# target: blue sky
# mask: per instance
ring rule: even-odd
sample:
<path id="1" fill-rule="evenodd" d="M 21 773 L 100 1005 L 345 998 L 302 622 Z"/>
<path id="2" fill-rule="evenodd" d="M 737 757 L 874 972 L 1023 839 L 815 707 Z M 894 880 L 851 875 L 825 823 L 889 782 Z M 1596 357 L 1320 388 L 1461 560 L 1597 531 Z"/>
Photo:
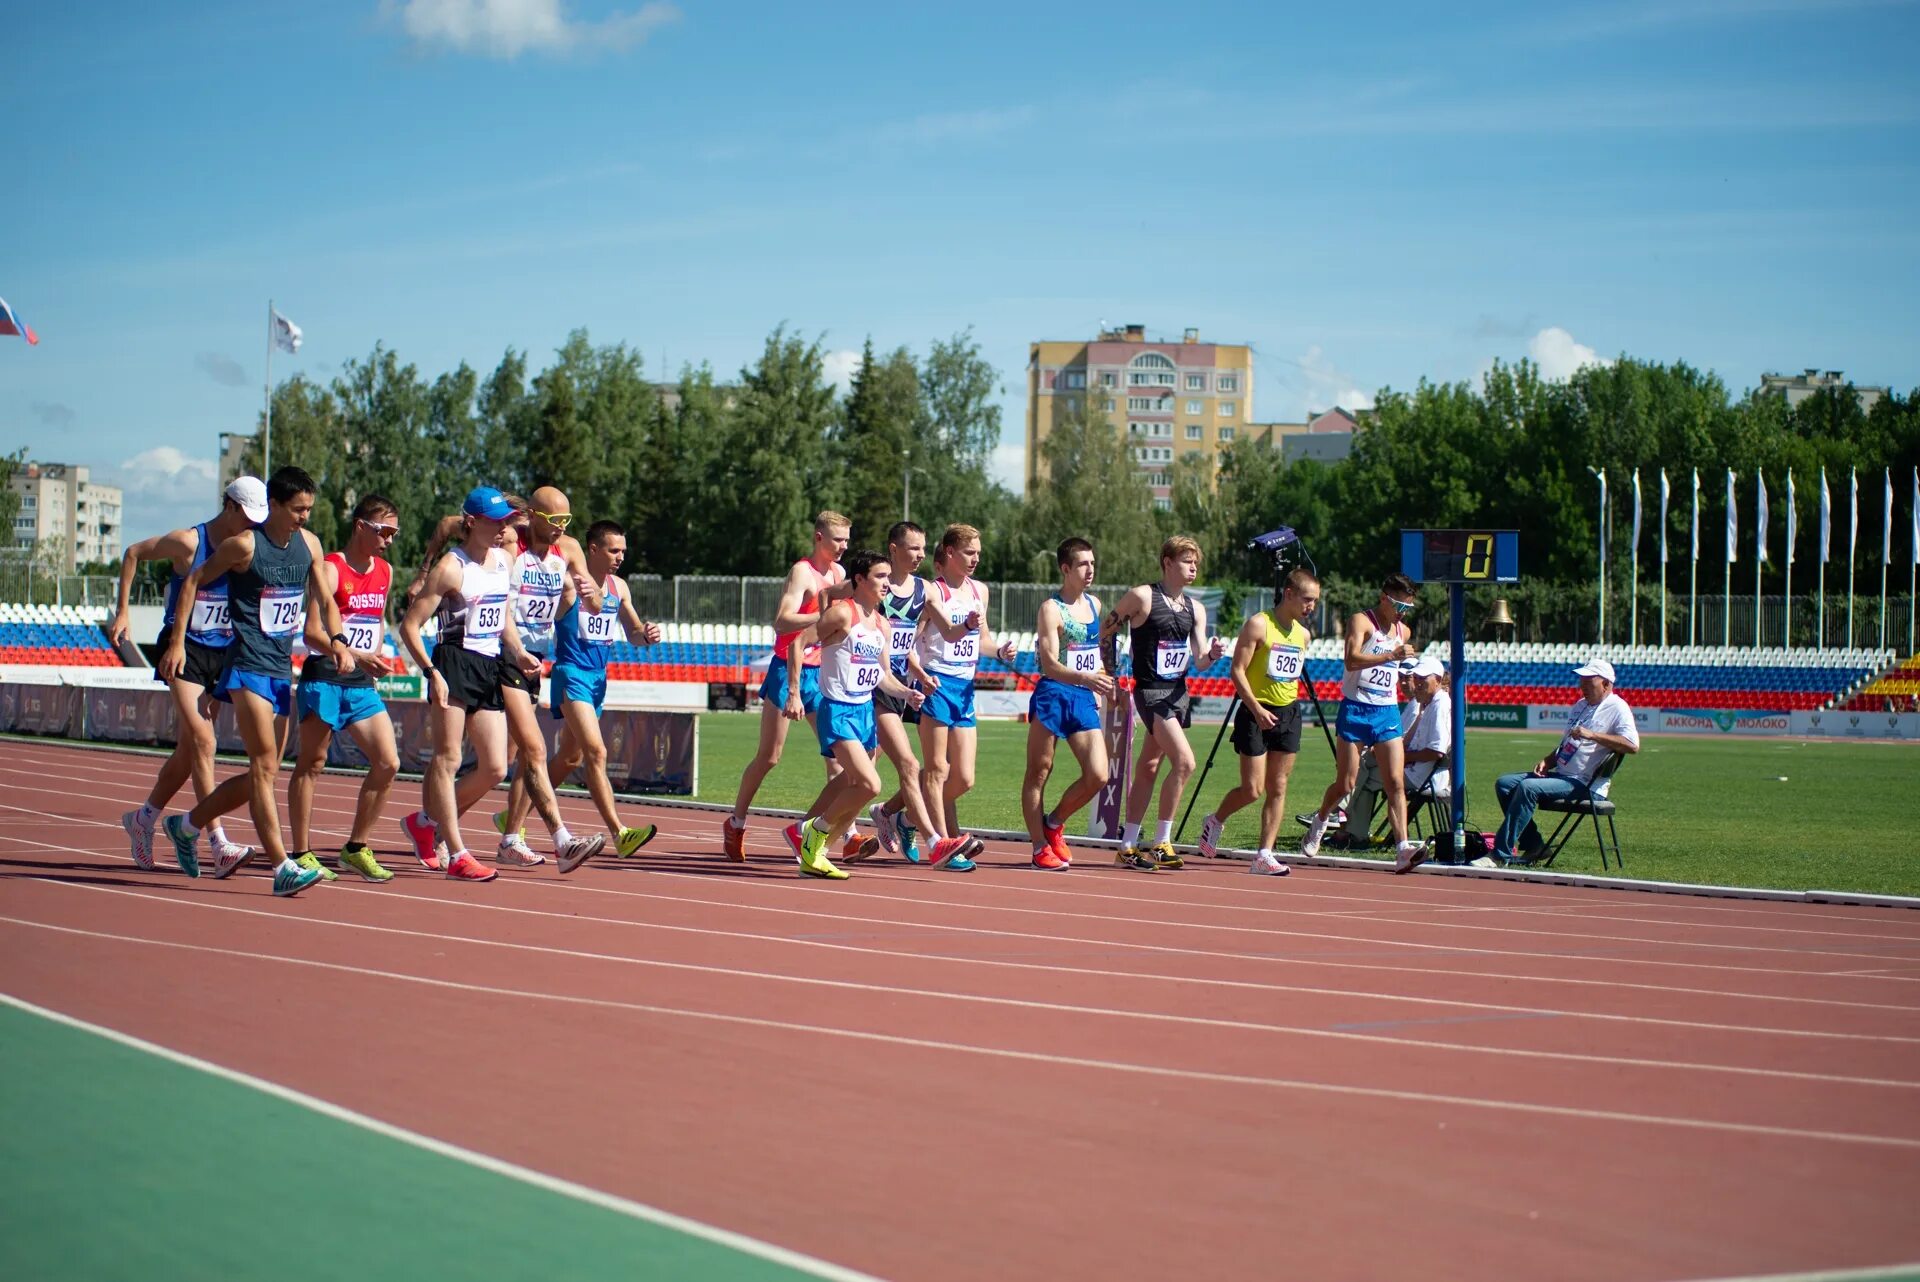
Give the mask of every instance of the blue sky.
<path id="1" fill-rule="evenodd" d="M 1920 382 L 1920 85 L 1911 72 L 1920 14 L 1914 3 L 1805 0 L 1618 0 L 1553 11 L 1535 4 L 839 4 L 441 0 L 135 4 L 0 6 L 0 45 L 13 53 L 1 105 L 0 293 L 42 334 L 40 347 L 0 339 L 0 449 L 86 464 L 127 486 L 130 535 L 209 510 L 216 433 L 251 429 L 260 404 L 267 297 L 306 330 L 305 350 L 273 368 L 323 378 L 380 340 L 430 376 L 465 359 L 484 371 L 512 344 L 541 362 L 574 326 L 642 349 L 652 372 L 702 360 L 731 375 L 782 321 L 840 351 L 927 342 L 970 325 L 1007 384 L 1003 470 L 1015 477 L 1023 431 L 1019 393 L 1028 340 L 1088 336 L 1104 320 L 1255 345 L 1257 417 L 1286 419 L 1420 379 L 1471 378 L 1493 358 L 1536 354 L 1553 374 L 1622 352 L 1715 368 L 1738 391 L 1769 370 L 1819 366 L 1906 390 Z"/>

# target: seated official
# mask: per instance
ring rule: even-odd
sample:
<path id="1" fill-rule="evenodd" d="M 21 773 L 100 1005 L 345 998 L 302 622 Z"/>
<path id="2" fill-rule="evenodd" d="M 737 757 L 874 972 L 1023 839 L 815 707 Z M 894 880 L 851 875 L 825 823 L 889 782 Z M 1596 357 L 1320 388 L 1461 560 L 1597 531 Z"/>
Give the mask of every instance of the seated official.
<path id="1" fill-rule="evenodd" d="M 1598 658 L 1575 670 L 1583 697 L 1570 708 L 1567 729 L 1558 747 L 1528 773 L 1507 774 L 1496 781 L 1496 792 L 1504 814 L 1492 856 L 1474 860 L 1474 866 L 1487 867 L 1529 863 L 1538 857 L 1544 842 L 1532 818 L 1539 803 L 1548 798 L 1582 799 L 1606 796 L 1604 780 L 1595 790 L 1591 781 L 1608 753 L 1637 754 L 1640 744 L 1632 709 L 1614 690 L 1614 669 L 1608 661 Z"/>
<path id="2" fill-rule="evenodd" d="M 1400 712 L 1404 729 L 1406 791 L 1410 798 L 1431 786 L 1435 796 L 1450 797 L 1450 769 L 1448 764 L 1452 745 L 1452 713 L 1444 666 L 1438 658 L 1428 655 L 1415 662 L 1401 683 L 1410 700 Z M 1371 753 L 1363 757 L 1361 773 L 1353 795 L 1346 803 L 1345 831 L 1349 848 L 1369 844 L 1369 829 L 1381 784 Z"/>

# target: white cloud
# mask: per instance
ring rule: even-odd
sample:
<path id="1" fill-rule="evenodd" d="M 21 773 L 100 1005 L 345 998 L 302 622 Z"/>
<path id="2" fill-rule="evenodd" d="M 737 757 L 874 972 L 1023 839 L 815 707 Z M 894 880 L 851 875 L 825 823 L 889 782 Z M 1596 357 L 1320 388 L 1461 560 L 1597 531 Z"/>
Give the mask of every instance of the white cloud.
<path id="1" fill-rule="evenodd" d="M 382 11 L 390 20 L 395 17 L 416 45 L 513 60 L 528 50 L 562 54 L 578 50 L 623 50 L 643 42 L 658 28 L 678 20 L 682 14 L 675 5 L 655 0 L 633 11 L 613 14 L 596 22 L 570 19 L 563 0 L 383 0 Z"/>
<path id="2" fill-rule="evenodd" d="M 1565 381 L 1582 368 L 1593 365 L 1609 365 L 1613 361 L 1599 358 L 1592 347 L 1577 342 L 1569 331 L 1556 325 L 1539 330 L 1528 343 L 1528 356 L 1540 369 L 1542 377 L 1549 381 Z"/>
<path id="3" fill-rule="evenodd" d="M 123 489 L 123 532 L 128 542 L 205 519 L 214 514 L 218 508 L 217 469 L 214 459 L 190 457 L 174 446 L 156 446 L 103 471 L 99 479 Z"/>
<path id="4" fill-rule="evenodd" d="M 872 143 L 887 146 L 928 146 L 952 142 L 970 142 L 991 139 L 1028 125 L 1035 117 L 1034 109 L 1026 105 L 1007 109 L 990 109 L 926 114 L 878 126 L 871 134 Z"/>
<path id="5" fill-rule="evenodd" d="M 1304 412 L 1311 413 L 1324 411 L 1337 406 L 1352 411 L 1371 409 L 1375 403 L 1374 394 L 1361 388 L 1354 377 L 1336 367 L 1316 343 L 1308 347 L 1296 364 L 1303 375 L 1305 399 Z"/>
<path id="6" fill-rule="evenodd" d="M 822 359 L 823 375 L 839 396 L 846 396 L 851 392 L 853 378 L 862 364 L 863 352 L 856 350 L 834 350 L 824 353 Z"/>
<path id="7" fill-rule="evenodd" d="M 1026 450 L 1024 442 L 999 445 L 993 450 L 988 463 L 988 475 L 1016 495 L 1024 493 L 1026 476 Z"/>

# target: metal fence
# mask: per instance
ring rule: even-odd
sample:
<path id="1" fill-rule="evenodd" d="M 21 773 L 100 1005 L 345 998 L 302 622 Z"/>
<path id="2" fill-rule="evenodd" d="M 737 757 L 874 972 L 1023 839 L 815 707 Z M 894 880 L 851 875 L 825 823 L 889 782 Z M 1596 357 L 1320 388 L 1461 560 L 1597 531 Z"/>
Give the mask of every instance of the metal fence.
<path id="1" fill-rule="evenodd" d="M 776 614 L 785 578 L 769 576 L 677 576 L 669 582 L 656 576 L 630 576 L 637 607 L 645 617 L 691 623 L 771 624 Z M 995 632 L 1030 631 L 1041 603 L 1059 589 L 1057 584 L 1017 583 L 988 583 L 990 623 Z M 1106 605 L 1128 589 L 1120 585 L 1096 585 L 1093 590 Z"/>
<path id="2" fill-rule="evenodd" d="M 0 561 L 0 600 L 12 604 L 26 604 L 113 608 L 117 603 L 117 577 L 101 575 L 68 575 L 52 574 L 27 562 Z M 132 584 L 131 604 L 160 604 L 162 599 L 161 590 L 142 576 Z"/>

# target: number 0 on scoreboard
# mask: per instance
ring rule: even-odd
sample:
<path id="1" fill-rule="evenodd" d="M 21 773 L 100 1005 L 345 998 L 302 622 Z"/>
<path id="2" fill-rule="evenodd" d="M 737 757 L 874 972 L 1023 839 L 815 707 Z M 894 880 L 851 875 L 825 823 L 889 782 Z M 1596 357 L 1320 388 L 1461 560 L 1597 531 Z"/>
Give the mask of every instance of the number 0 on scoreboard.
<path id="1" fill-rule="evenodd" d="M 1508 583 L 1519 581 L 1519 532 L 1508 530 L 1402 530 L 1402 573 L 1419 583 Z"/>

